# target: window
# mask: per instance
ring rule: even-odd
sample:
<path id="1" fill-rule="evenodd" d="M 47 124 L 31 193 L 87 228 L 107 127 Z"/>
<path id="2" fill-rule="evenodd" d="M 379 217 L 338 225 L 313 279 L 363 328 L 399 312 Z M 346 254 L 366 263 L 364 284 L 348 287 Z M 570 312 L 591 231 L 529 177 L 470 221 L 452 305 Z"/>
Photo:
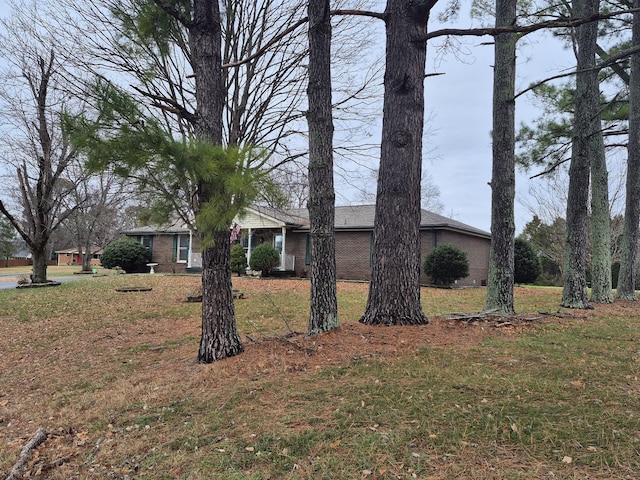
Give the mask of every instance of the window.
<path id="1" fill-rule="evenodd" d="M 310 234 L 306 234 L 305 258 L 305 265 L 310 265 L 311 263 L 311 241 Z"/>
<path id="2" fill-rule="evenodd" d="M 177 235 L 176 248 L 176 259 L 177 263 L 187 263 L 189 254 L 189 235 L 184 234 L 180 235 Z"/>
<path id="3" fill-rule="evenodd" d="M 281 254 L 282 254 L 283 238 L 283 236 L 281 235 L 275 235 L 274 238 L 274 248 Z"/>
<path id="4" fill-rule="evenodd" d="M 147 250 L 147 259 L 150 263 L 152 261 L 153 241 L 153 236 L 147 236 L 138 236 L 137 239 Z"/>

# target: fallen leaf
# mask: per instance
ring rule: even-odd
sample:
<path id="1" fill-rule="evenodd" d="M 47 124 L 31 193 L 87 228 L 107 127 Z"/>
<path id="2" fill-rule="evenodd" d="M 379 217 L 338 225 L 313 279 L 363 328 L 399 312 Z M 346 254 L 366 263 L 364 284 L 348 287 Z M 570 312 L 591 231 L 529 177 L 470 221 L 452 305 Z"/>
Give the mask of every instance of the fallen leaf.
<path id="1" fill-rule="evenodd" d="M 563 463 L 570 464 L 572 463 L 572 457 L 568 456 L 564 456 L 562 460 Z"/>
<path id="2" fill-rule="evenodd" d="M 249 446 L 244 449 L 249 452 L 253 452 L 255 450 L 254 447 Z"/>
<path id="3" fill-rule="evenodd" d="M 587 449 L 592 452 L 596 452 L 598 451 L 597 447 L 593 446 L 589 446 Z"/>
<path id="4" fill-rule="evenodd" d="M 338 447 L 341 443 L 341 441 L 342 440 L 338 439 L 333 442 L 330 443 L 330 448 L 334 449 Z"/>

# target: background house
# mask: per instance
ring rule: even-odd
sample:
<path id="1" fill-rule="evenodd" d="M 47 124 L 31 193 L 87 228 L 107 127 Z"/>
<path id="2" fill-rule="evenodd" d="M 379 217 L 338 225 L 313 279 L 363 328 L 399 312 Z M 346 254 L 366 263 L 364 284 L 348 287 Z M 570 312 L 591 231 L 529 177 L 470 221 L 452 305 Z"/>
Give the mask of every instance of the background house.
<path id="1" fill-rule="evenodd" d="M 265 242 L 274 246 L 281 253 L 281 262 L 275 273 L 304 277 L 308 275 L 311 261 L 308 211 L 304 209 L 279 210 L 255 205 L 235 219 L 234 224 L 241 230 L 236 242 L 242 244 L 249 260 L 254 247 Z M 490 244 L 490 233 L 423 209 L 420 230 L 421 252 L 421 263 L 433 248 L 440 244 L 451 243 L 466 252 L 470 266 L 468 277 L 457 282 L 457 286 L 485 286 L 487 282 Z M 348 280 L 370 280 L 371 262 L 375 205 L 336 206 L 335 229 L 337 278 Z M 154 271 L 180 273 L 199 270 L 202 264 L 197 235 L 185 226 L 168 225 L 163 227 L 147 226 L 123 232 L 146 246 L 149 251 L 149 261 L 158 264 Z M 422 272 L 420 281 L 425 284 L 430 281 Z"/>
<path id="2" fill-rule="evenodd" d="M 85 250 L 83 249 L 81 254 L 77 248 L 71 248 L 67 249 L 54 251 L 57 257 L 57 266 L 70 265 L 81 265 Z M 90 255 L 92 256 L 91 265 L 100 266 L 100 256 L 103 251 L 101 247 L 93 246 L 91 248 Z"/>

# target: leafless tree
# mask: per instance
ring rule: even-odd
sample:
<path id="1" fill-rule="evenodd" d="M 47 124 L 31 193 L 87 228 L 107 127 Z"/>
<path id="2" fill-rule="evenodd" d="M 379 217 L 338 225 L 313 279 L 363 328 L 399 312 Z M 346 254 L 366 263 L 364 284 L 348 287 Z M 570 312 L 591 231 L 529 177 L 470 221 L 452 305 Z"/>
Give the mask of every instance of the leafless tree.
<path id="1" fill-rule="evenodd" d="M 47 283 L 48 246 L 51 235 L 69 216 L 75 208 L 62 201 L 73 192 L 73 184 L 66 179 L 67 169 L 77 156 L 60 129 L 59 115 L 64 110 L 73 108 L 73 100 L 67 95 L 65 78 L 61 74 L 66 59 L 57 54 L 54 43 L 34 27 L 33 10 L 26 8 L 21 10 L 15 10 L 10 20 L 3 22 L 0 37 L 3 46 L 2 55 L 6 63 L 0 84 L 0 97 L 3 123 L 0 138 L 0 161 L 14 173 L 11 191 L 17 193 L 12 206 L 11 199 L 0 200 L 0 210 L 16 229 L 31 251 L 33 259 L 32 282 L 37 283 Z"/>

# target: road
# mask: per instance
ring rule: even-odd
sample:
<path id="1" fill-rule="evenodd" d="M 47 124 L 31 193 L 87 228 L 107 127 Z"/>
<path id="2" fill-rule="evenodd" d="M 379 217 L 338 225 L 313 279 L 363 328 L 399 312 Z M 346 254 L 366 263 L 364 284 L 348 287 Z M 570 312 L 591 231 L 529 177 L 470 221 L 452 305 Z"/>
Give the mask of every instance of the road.
<path id="1" fill-rule="evenodd" d="M 5 289 L 15 288 L 17 285 L 17 279 L 21 276 L 13 274 L 4 274 L 0 276 L 0 290 Z M 91 278 L 91 275 L 77 275 L 75 276 L 67 277 L 49 278 L 49 280 L 57 282 L 64 282 L 80 280 L 84 278 Z"/>

